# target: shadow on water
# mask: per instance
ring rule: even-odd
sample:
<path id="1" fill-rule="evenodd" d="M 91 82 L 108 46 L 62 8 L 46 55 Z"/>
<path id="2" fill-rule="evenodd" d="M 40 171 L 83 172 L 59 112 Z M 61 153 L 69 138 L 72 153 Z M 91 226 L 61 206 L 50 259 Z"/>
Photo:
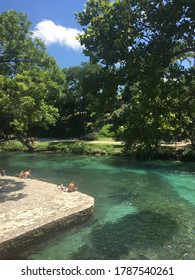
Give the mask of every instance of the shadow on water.
<path id="1" fill-rule="evenodd" d="M 91 222 L 79 227 L 75 227 L 72 232 L 63 233 L 58 236 L 54 236 L 53 240 L 37 249 L 33 248 L 31 255 L 32 259 L 43 259 L 47 258 L 56 259 L 156 259 L 194 259 L 195 252 L 194 249 L 193 234 L 194 230 L 192 222 L 195 213 L 194 208 L 186 199 L 179 197 L 177 192 L 171 187 L 170 183 L 158 174 L 155 173 L 143 174 L 138 175 L 130 171 L 126 177 L 120 174 L 112 175 L 112 181 L 109 176 L 103 177 L 97 176 L 96 183 L 96 188 L 93 188 L 96 204 L 94 216 Z M 102 186 L 106 185 L 106 189 Z M 88 177 L 90 182 L 92 180 Z"/>
<path id="2" fill-rule="evenodd" d="M 142 251 L 149 248 L 153 249 L 156 248 L 161 247 L 176 234 L 178 227 L 176 222 L 169 213 L 163 214 L 156 213 L 149 211 L 143 211 L 135 214 L 127 215 L 113 223 L 108 222 L 101 226 L 98 226 L 93 229 L 91 233 L 91 239 L 90 241 L 93 247 L 89 249 L 94 251 L 94 258 L 105 259 L 121 259 L 124 255 L 128 254 L 132 250 L 138 250 Z M 80 251 L 72 255 L 72 259 L 82 259 L 85 255 L 87 258 L 87 252 L 84 251 L 88 248 L 80 248 Z M 138 258 L 142 258 L 139 255 Z"/>

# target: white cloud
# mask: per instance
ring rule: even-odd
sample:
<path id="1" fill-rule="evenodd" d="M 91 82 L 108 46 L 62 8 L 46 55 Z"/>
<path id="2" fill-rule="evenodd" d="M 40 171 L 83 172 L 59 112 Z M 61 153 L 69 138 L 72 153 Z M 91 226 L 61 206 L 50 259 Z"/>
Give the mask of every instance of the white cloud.
<path id="1" fill-rule="evenodd" d="M 82 33 L 78 30 L 73 28 L 65 27 L 60 25 L 56 25 L 53 21 L 49 20 L 43 20 L 37 24 L 34 33 L 33 31 L 33 36 L 40 39 L 45 42 L 46 45 L 55 44 L 59 44 L 63 46 L 66 46 L 76 51 L 81 50 L 82 48 L 79 42 L 76 38 L 77 35 Z"/>

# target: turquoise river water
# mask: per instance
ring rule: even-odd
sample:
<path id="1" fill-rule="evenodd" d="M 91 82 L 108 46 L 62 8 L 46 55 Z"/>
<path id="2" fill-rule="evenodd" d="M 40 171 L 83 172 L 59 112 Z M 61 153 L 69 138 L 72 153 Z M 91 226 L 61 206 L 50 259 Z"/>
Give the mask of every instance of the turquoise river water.
<path id="1" fill-rule="evenodd" d="M 56 184 L 61 183 L 65 185 L 73 181 L 81 192 L 91 195 L 95 198 L 95 208 L 93 216 L 87 222 L 50 237 L 43 244 L 36 244 L 22 253 L 26 258 L 35 259 L 105 259 L 195 259 L 195 163 L 190 163 L 174 161 L 133 161 L 129 159 L 114 157 L 68 156 L 62 154 L 18 153 L 0 153 L 0 167 L 6 170 L 7 175 L 14 175 L 19 171 L 31 168 L 33 176 L 38 178 L 42 177 L 48 181 Z"/>

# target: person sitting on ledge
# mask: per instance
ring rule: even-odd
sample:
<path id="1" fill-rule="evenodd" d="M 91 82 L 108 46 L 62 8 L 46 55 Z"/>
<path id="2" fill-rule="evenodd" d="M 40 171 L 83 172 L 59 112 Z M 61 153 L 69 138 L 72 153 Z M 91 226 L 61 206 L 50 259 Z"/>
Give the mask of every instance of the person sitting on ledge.
<path id="1" fill-rule="evenodd" d="M 18 173 L 17 172 L 16 177 L 21 178 L 22 178 L 23 172 L 25 171 L 22 171 Z"/>
<path id="2" fill-rule="evenodd" d="M 57 185 L 60 190 L 66 192 L 68 190 L 67 186 L 66 188 L 63 184 L 59 184 Z"/>
<path id="3" fill-rule="evenodd" d="M 31 171 L 32 170 L 25 170 L 27 171 L 23 171 L 23 173 L 22 173 L 20 178 L 26 179 L 30 177 L 31 178 L 32 178 Z"/>
<path id="4" fill-rule="evenodd" d="M 73 192 L 77 190 L 77 188 L 76 188 L 74 183 L 72 182 L 70 183 L 69 183 L 68 187 L 67 192 Z"/>

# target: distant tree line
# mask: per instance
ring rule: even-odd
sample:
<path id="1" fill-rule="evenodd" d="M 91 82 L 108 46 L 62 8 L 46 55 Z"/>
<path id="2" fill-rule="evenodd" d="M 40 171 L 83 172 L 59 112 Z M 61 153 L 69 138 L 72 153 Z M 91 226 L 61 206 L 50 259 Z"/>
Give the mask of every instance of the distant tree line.
<path id="1" fill-rule="evenodd" d="M 105 125 L 109 125 L 110 132 L 117 138 L 126 142 L 127 149 L 139 144 L 147 147 L 158 146 L 160 141 L 170 141 L 190 139 L 195 148 L 195 70 L 194 66 L 195 52 L 194 32 L 195 26 L 194 4 L 192 0 L 183 1 L 163 0 L 146 1 L 120 0 L 113 1 L 105 0 L 88 0 L 84 12 L 76 13 L 76 17 L 85 32 L 78 37 L 84 48 L 84 54 L 90 57 L 90 62 L 65 69 L 60 69 L 55 60 L 46 53 L 46 49 L 43 42 L 35 38 L 30 30 L 31 23 L 25 15 L 12 10 L 0 13 L 0 131 L 7 135 L 14 134 L 22 141 L 26 136 L 81 137 L 87 133 L 97 131 Z M 183 65 L 189 60 L 188 67 Z"/>

